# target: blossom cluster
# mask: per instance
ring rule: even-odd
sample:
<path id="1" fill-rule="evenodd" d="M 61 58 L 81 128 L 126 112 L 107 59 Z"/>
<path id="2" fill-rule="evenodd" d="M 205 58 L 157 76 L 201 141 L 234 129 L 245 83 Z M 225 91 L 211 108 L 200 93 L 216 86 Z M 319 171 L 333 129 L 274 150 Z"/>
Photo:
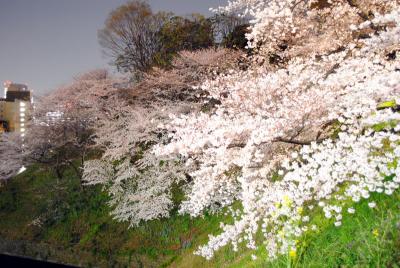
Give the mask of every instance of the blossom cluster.
<path id="1" fill-rule="evenodd" d="M 221 71 L 227 66 L 234 64 L 240 53 L 226 49 L 208 49 L 194 52 L 182 51 L 173 62 L 173 66 L 171 70 L 154 69 L 145 75 L 144 79 L 139 83 L 125 88 L 125 95 L 107 108 L 107 113 L 99 118 L 95 134 L 95 142 L 96 148 L 102 151 L 102 158 L 85 161 L 83 172 L 83 180 L 86 185 L 102 184 L 111 197 L 112 214 L 116 220 L 129 222 L 131 226 L 136 226 L 141 222 L 169 216 L 174 204 L 172 191 L 174 187 L 185 192 L 188 181 L 188 174 L 193 168 L 189 161 L 183 166 L 184 156 L 159 157 L 153 154 L 152 149 L 157 144 L 167 144 L 170 139 L 169 134 L 160 126 L 169 121 L 169 115 L 176 114 L 186 114 L 199 111 L 202 107 L 200 91 L 192 88 L 202 77 L 209 75 L 210 69 Z"/>
<path id="2" fill-rule="evenodd" d="M 309 224 L 313 210 L 321 209 L 327 218 L 333 218 L 335 226 L 340 226 L 347 202 L 356 202 L 369 197 L 371 192 L 391 194 L 399 187 L 398 151 L 398 114 L 390 109 L 375 111 L 381 102 L 391 100 L 399 104 L 400 83 L 399 60 L 400 20 L 400 9 L 395 8 L 386 15 L 375 14 L 375 18 L 358 26 L 348 26 L 347 31 L 353 32 L 372 27 L 375 31 L 365 39 L 346 39 L 340 50 L 326 52 L 323 48 L 321 54 L 315 57 L 319 47 L 314 47 L 314 56 L 294 57 L 284 67 L 269 71 L 257 66 L 245 71 L 235 71 L 204 83 L 202 89 L 210 93 L 210 98 L 219 100 L 221 104 L 211 113 L 193 113 L 181 116 L 174 116 L 171 123 L 163 127 L 170 131 L 172 139 L 170 143 L 155 146 L 154 153 L 161 156 L 179 155 L 187 159 L 187 163 L 195 168 L 190 174 L 193 178 L 187 197 L 179 212 L 197 216 L 207 209 L 228 206 L 236 200 L 241 202 L 243 209 L 235 218 L 234 224 L 222 226 L 222 234 L 211 237 L 207 245 L 200 247 L 197 253 L 210 259 L 216 250 L 230 243 L 236 250 L 241 242 L 251 249 L 257 248 L 254 237 L 260 227 L 265 237 L 264 243 L 270 257 L 296 250 L 296 241 L 306 232 L 318 227 Z M 274 22 L 272 14 L 266 7 L 276 4 L 273 10 L 278 9 L 284 13 L 285 5 L 292 5 L 295 1 L 253 1 L 258 3 L 259 20 L 254 22 L 252 35 L 265 36 L 257 28 L 268 30 L 264 21 Z M 274 148 L 277 143 L 287 143 L 303 146 L 296 153 L 292 147 Z M 271 172 L 279 167 L 280 180 L 270 180 Z M 327 125 L 332 127 L 338 137 L 330 138 L 330 133 L 323 133 Z M 355 210 L 349 206 L 346 211 L 351 214 Z M 236 5 L 252 1 L 235 1 Z M 376 206 L 372 201 L 370 207 Z"/>
<path id="3" fill-rule="evenodd" d="M 160 104 L 149 106 L 123 107 L 114 111 L 115 121 L 105 117 L 99 124 L 95 140 L 98 148 L 104 150 L 101 159 L 97 159 L 85 161 L 83 171 L 83 179 L 86 185 L 92 185 L 99 184 L 104 185 L 111 198 L 110 205 L 113 209 L 111 214 L 119 221 L 127 221 L 131 226 L 138 225 L 140 222 L 169 216 L 170 211 L 174 205 L 172 199 L 172 187 L 186 181 L 187 167 L 180 164 L 180 157 L 165 159 L 157 157 L 150 151 L 154 144 L 166 142 L 167 136 L 157 130 L 157 126 L 168 118 L 168 113 L 179 113 L 188 108 L 182 104 L 176 107 L 166 102 L 162 109 Z"/>
<path id="4" fill-rule="evenodd" d="M 12 177 L 16 175 L 23 165 L 23 155 L 24 153 L 22 149 L 22 141 L 20 137 L 16 134 L 12 133 L 0 133 L 0 176 L 0 182 L 4 180 L 10 179 Z"/>
<path id="5" fill-rule="evenodd" d="M 260 227 L 265 238 L 264 242 L 270 257 L 296 250 L 296 243 L 304 233 L 316 230 L 316 226 L 310 224 L 310 215 L 314 215 L 320 209 L 326 218 L 332 219 L 335 226 L 340 226 L 343 217 L 355 212 L 351 204 L 370 197 L 372 193 L 383 193 L 391 196 L 400 186 L 400 167 L 396 165 L 400 155 L 400 136 L 397 131 L 400 127 L 400 113 L 384 110 L 375 113 L 366 118 L 359 120 L 346 119 L 346 124 L 351 123 L 335 140 L 327 139 L 318 145 L 315 141 L 310 145 L 304 146 L 283 162 L 280 171 L 281 177 L 277 182 L 261 181 L 250 182 L 246 185 L 249 190 L 242 194 L 248 194 L 242 215 L 233 225 L 223 225 L 223 234 L 211 238 L 208 244 L 200 248 L 197 253 L 207 258 L 211 258 L 215 250 L 231 242 L 234 249 L 238 247 L 237 243 L 246 243 L 247 247 L 254 248 L 255 243 L 254 238 Z M 389 113 L 391 122 L 396 122 L 393 129 L 390 125 L 385 131 L 376 132 L 370 127 L 383 122 L 377 118 L 384 118 L 387 123 Z M 370 201 L 369 205 L 372 209 L 376 204 Z M 245 234 L 242 238 L 241 233 Z"/>
<path id="6" fill-rule="evenodd" d="M 84 169 L 84 180 L 88 184 L 103 184 L 110 193 L 115 218 L 137 225 L 142 221 L 168 216 L 173 205 L 172 186 L 181 184 L 186 197 L 179 207 L 179 212 L 197 216 L 207 211 L 216 212 L 226 207 L 234 219 L 233 224 L 221 224 L 222 234 L 210 237 L 209 242 L 198 249 L 197 254 L 210 259 L 216 250 L 230 243 L 235 251 L 244 246 L 250 249 L 264 246 L 271 258 L 281 254 L 295 255 L 298 240 L 306 233 L 318 229 L 313 223 L 313 215 L 321 213 L 336 226 L 341 226 L 343 217 L 356 212 L 351 203 L 370 198 L 372 192 L 390 195 L 399 188 L 399 119 L 398 107 L 400 91 L 400 10 L 397 1 L 379 0 L 353 1 L 235 0 L 221 11 L 243 11 L 242 15 L 253 18 L 247 38 L 253 53 L 248 68 L 239 68 L 232 63 L 233 68 L 197 85 L 203 71 L 194 66 L 210 65 L 210 59 L 224 58 L 227 52 L 221 51 L 206 58 L 201 54 L 181 53 L 186 60 L 171 70 L 153 70 L 129 95 L 124 105 L 108 111 L 107 117 L 100 120 L 96 135 L 96 144 L 104 151 L 101 159 L 86 161 Z M 264 236 L 263 245 L 257 244 L 254 236 L 261 231 Z M 233 209 L 231 205 L 238 201 L 242 205 L 240 210 Z M 271 57 L 279 58 L 279 65 L 271 61 Z M 377 205 L 372 201 L 368 205 L 373 208 Z"/>
<path id="7" fill-rule="evenodd" d="M 388 0 L 370 0 L 358 1 L 336 0 L 286 0 L 282 1 L 278 0 L 267 1 L 261 0 L 238 0 L 229 2 L 228 6 L 221 7 L 216 11 L 228 13 L 233 13 L 252 18 L 250 32 L 247 36 L 249 48 L 258 48 L 260 54 L 265 55 L 269 53 L 276 53 L 284 57 L 292 57 L 298 55 L 312 55 L 323 52 L 331 52 L 336 50 L 347 44 L 353 37 L 353 33 L 349 32 L 349 27 L 370 19 L 370 14 L 383 13 L 394 8 L 399 2 Z M 314 49 L 318 46 L 318 50 Z"/>

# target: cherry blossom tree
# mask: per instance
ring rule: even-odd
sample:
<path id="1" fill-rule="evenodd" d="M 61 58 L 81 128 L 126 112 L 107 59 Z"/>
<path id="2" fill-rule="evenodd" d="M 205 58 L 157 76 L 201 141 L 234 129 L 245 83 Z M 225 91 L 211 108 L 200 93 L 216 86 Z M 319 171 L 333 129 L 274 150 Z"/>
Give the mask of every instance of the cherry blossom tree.
<path id="1" fill-rule="evenodd" d="M 270 257 L 296 250 L 295 241 L 305 232 L 316 228 L 299 222 L 308 222 L 307 214 L 302 214 L 308 204 L 318 203 L 328 218 L 335 217 L 337 227 L 341 224 L 341 206 L 333 206 L 331 200 L 360 200 L 360 196 L 368 199 L 370 192 L 376 191 L 391 194 L 398 186 L 398 170 L 393 164 L 397 160 L 398 121 L 398 113 L 391 111 L 375 112 L 381 102 L 389 100 L 399 104 L 400 78 L 399 68 L 400 12 L 396 1 L 368 1 L 361 7 L 354 1 L 287 1 L 233 1 L 224 9 L 241 8 L 254 16 L 252 32 L 249 36 L 249 46 L 259 47 L 252 68 L 245 71 L 236 70 L 203 83 L 201 88 L 221 103 L 210 113 L 200 112 L 174 116 L 172 122 L 164 127 L 173 135 L 169 144 L 159 144 L 154 149 L 155 154 L 165 157 L 178 155 L 194 168 L 190 174 L 193 179 L 179 212 L 197 216 L 206 211 L 228 206 L 238 199 L 244 208 L 232 213 L 235 219 L 234 225 L 224 225 L 222 234 L 211 238 L 207 245 L 199 249 L 198 254 L 211 259 L 215 250 L 230 243 L 235 250 L 241 242 L 251 249 L 256 249 L 254 235 L 261 229 L 265 237 L 266 249 Z M 259 60 L 282 49 L 283 55 L 287 60 L 283 65 L 271 66 Z M 368 130 L 371 121 L 375 124 L 392 123 L 385 132 Z M 268 179 L 278 167 L 281 178 L 273 181 Z M 344 194 L 339 194 L 340 186 L 345 181 L 350 183 Z M 373 153 L 382 152 L 382 146 L 388 139 L 390 144 L 382 156 Z M 328 139 L 333 132 L 342 132 L 336 140 Z M 289 45 L 284 49 L 279 47 L 282 41 Z M 318 28 L 316 32 L 312 25 L 318 22 Z M 300 154 L 293 149 L 301 147 Z M 381 16 L 378 11 L 388 12 Z M 382 182 L 389 177 L 388 184 Z"/>
<path id="2" fill-rule="evenodd" d="M 229 2 L 228 6 L 219 8 L 219 12 L 232 13 L 240 13 L 244 16 L 249 16 L 253 18 L 250 32 L 247 36 L 250 48 L 258 48 L 260 60 L 264 61 L 267 55 L 272 62 L 285 62 L 294 56 L 321 55 L 339 50 L 356 36 L 363 37 L 378 29 L 372 27 L 366 31 L 356 32 L 349 31 L 349 27 L 371 19 L 378 13 L 383 13 L 391 9 L 399 3 L 398 1 L 386 0 L 367 0 L 363 1 L 353 0 L 298 0 L 282 1 L 244 0 Z"/>
<path id="3" fill-rule="evenodd" d="M 129 94 L 126 98 L 127 106 L 114 108 L 112 112 L 101 119 L 96 131 L 96 145 L 104 152 L 101 159 L 86 161 L 84 171 L 84 179 L 88 185 L 95 184 L 101 184 L 105 185 L 112 198 L 111 203 L 114 209 L 112 213 L 116 219 L 130 222 L 131 226 L 137 225 L 141 222 L 162 217 L 167 217 L 174 206 L 172 192 L 173 186 L 184 190 L 191 179 L 188 175 L 191 165 L 183 165 L 183 159 L 179 156 L 164 159 L 156 156 L 152 153 L 152 148 L 157 144 L 163 144 L 170 141 L 169 133 L 159 127 L 169 121 L 172 114 L 185 114 L 207 108 L 202 103 L 206 95 L 199 88 L 192 88 L 205 76 L 213 75 L 212 70 L 221 72 L 230 66 L 240 57 L 240 52 L 224 49 L 208 49 L 194 52 L 182 51 L 172 64 L 173 68 L 169 70 L 163 70 L 155 68 L 144 77 L 143 81 L 129 90 Z"/>
<path id="4" fill-rule="evenodd" d="M 22 142 L 20 134 L 12 133 L 1 133 L 0 136 L 0 181 L 9 179 L 16 175 L 23 165 L 23 153 Z"/>
<path id="5" fill-rule="evenodd" d="M 98 119 L 102 117 L 109 112 L 109 106 L 115 107 L 119 102 L 119 91 L 115 86 L 121 81 L 109 76 L 107 72 L 103 70 L 94 70 L 78 77 L 69 85 L 56 90 L 49 95 L 42 98 L 36 106 L 34 113 L 34 120 L 27 129 L 24 151 L 25 151 L 25 160 L 29 162 L 35 162 L 46 165 L 51 168 L 60 180 L 63 176 L 63 172 L 68 168 L 72 168 L 78 177 L 82 178 L 83 165 L 87 154 L 93 144 L 94 128 Z"/>
<path id="6" fill-rule="evenodd" d="M 243 10 L 245 16 L 253 16 L 249 44 L 256 53 L 245 68 L 239 68 L 237 60 L 227 65 L 224 51 L 183 52 L 174 62 L 171 70 L 152 69 L 143 81 L 127 91 L 122 105 L 117 105 L 99 120 L 95 142 L 104 153 L 101 159 L 86 161 L 84 171 L 84 179 L 87 184 L 103 184 L 110 193 L 115 218 L 136 225 L 143 221 L 167 216 L 174 205 L 171 188 L 179 184 L 187 197 L 180 207 L 180 212 L 198 216 L 207 210 L 215 212 L 226 206 L 234 218 L 234 224 L 222 226 L 222 234 L 211 237 L 209 243 L 200 248 L 196 253 L 210 259 L 218 248 L 231 244 L 235 250 L 242 244 L 251 249 L 257 248 L 254 236 L 260 229 L 264 235 L 266 248 L 270 258 L 296 250 L 296 241 L 301 235 L 319 227 L 308 224 L 312 210 L 321 208 L 325 216 L 334 219 L 335 226 L 340 226 L 345 209 L 353 214 L 354 209 L 345 205 L 367 197 L 374 191 L 390 194 L 399 187 L 397 162 L 398 115 L 393 105 L 386 109 L 375 111 L 385 99 L 399 104 L 399 10 L 396 1 L 365 1 L 362 6 L 358 1 L 276 1 L 238 0 L 221 9 L 225 12 Z M 242 210 L 235 210 L 230 207 L 236 200 L 242 204 Z M 277 169 L 279 178 L 269 179 Z M 223 69 L 213 62 L 223 62 Z M 340 188 L 345 181 L 348 188 Z M 383 124 L 384 130 L 375 130 Z M 207 52 L 213 57 L 203 57 Z M 198 87 L 199 81 L 206 78 Z"/>

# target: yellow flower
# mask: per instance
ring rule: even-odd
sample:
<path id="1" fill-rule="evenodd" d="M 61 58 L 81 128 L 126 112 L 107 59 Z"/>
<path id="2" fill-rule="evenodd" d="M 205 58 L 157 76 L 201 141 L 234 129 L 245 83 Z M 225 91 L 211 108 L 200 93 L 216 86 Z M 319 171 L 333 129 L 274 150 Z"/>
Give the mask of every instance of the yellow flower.
<path id="1" fill-rule="evenodd" d="M 376 237 L 380 236 L 379 235 L 379 230 L 378 229 L 374 229 L 372 232 L 372 234 Z"/>
<path id="2" fill-rule="evenodd" d="M 292 203 L 292 200 L 286 195 L 284 196 L 283 197 L 283 206 L 288 207 L 290 207 Z"/>
<path id="3" fill-rule="evenodd" d="M 289 256 L 292 258 L 296 258 L 297 254 L 297 253 L 295 249 L 291 249 L 289 252 Z"/>
<path id="4" fill-rule="evenodd" d="M 280 237 L 284 237 L 284 231 L 282 230 L 281 229 L 278 233 L 278 234 Z"/>
<path id="5" fill-rule="evenodd" d="M 300 216 L 303 212 L 303 207 L 299 207 L 297 210 L 298 214 L 300 214 Z"/>

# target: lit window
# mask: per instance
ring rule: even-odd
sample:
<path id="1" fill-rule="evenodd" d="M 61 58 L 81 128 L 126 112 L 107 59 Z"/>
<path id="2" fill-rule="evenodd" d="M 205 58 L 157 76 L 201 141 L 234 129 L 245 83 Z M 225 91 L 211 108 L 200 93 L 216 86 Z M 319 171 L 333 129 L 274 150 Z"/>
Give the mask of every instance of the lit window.
<path id="1" fill-rule="evenodd" d="M 25 128 L 21 128 L 21 132 L 25 132 Z"/>
<path id="2" fill-rule="evenodd" d="M 20 108 L 20 112 L 25 112 L 27 110 L 24 108 Z"/>
<path id="3" fill-rule="evenodd" d="M 27 106 L 26 105 L 24 102 L 20 102 L 20 106 L 23 107 Z"/>
<path id="4" fill-rule="evenodd" d="M 23 127 L 26 125 L 23 123 L 21 123 L 20 126 Z"/>
<path id="5" fill-rule="evenodd" d="M 20 117 L 25 117 L 25 113 L 20 113 Z"/>
<path id="6" fill-rule="evenodd" d="M 24 118 L 20 118 L 20 122 L 25 122 L 25 119 Z"/>

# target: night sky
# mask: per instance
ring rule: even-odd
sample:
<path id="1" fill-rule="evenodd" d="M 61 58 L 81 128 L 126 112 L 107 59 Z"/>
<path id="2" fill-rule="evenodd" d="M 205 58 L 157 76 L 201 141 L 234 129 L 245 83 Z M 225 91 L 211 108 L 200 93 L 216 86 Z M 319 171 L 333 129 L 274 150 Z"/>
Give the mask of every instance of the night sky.
<path id="1" fill-rule="evenodd" d="M 0 0 L 0 83 L 9 80 L 14 82 L 27 84 L 37 95 L 47 92 L 69 82 L 77 74 L 97 68 L 109 68 L 113 71 L 112 67 L 108 66 L 109 59 L 104 57 L 98 44 L 97 31 L 102 28 L 109 12 L 127 1 L 124 0 Z M 210 15 L 209 7 L 215 7 L 226 4 L 226 0 L 148 0 L 154 11 L 171 11 L 179 15 L 185 15 L 195 12 Z"/>

